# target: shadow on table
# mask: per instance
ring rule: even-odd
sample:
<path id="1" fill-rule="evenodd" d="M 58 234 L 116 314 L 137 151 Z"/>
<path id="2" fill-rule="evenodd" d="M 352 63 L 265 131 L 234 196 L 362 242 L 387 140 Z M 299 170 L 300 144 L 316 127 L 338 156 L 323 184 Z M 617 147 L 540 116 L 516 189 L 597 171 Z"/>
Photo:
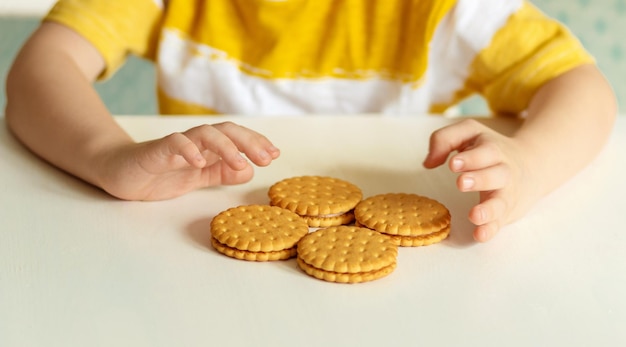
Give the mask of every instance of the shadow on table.
<path id="1" fill-rule="evenodd" d="M 213 217 L 212 216 L 193 221 L 193 222 L 188 225 L 186 229 L 186 233 L 193 243 L 201 249 L 207 250 L 207 249 L 213 252 L 218 252 L 212 247 L 211 243 L 210 224 Z"/>

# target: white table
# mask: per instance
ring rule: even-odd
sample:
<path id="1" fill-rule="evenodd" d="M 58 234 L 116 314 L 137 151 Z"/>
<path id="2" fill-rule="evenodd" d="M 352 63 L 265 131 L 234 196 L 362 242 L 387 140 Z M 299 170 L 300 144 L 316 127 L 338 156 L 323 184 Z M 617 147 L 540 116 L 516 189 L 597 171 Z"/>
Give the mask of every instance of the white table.
<path id="1" fill-rule="evenodd" d="M 100 191 L 49 166 L 20 146 L 1 124 L 0 135 L 0 346 L 485 346 L 617 346 L 626 344 L 626 155 L 626 118 L 620 118 L 608 146 L 590 166 L 540 203 L 527 217 L 505 228 L 493 241 L 482 245 L 472 241 L 466 215 L 478 195 L 459 193 L 454 186 L 455 177 L 444 168 L 427 171 L 421 165 L 431 131 L 451 121 L 441 118 L 420 117 L 412 118 L 345 117 L 239 118 L 233 119 L 264 133 L 282 149 L 282 157 L 269 167 L 257 169 L 254 181 L 244 185 L 201 190 L 164 202 L 127 202 L 115 200 Z M 273 182 L 287 177 L 312 174 L 336 176 L 360 185 L 366 196 L 387 192 L 412 192 L 436 198 L 448 206 L 453 216 L 452 236 L 441 244 L 419 248 L 400 248 L 397 269 L 390 276 L 368 283 L 352 285 L 327 283 L 308 276 L 298 269 L 294 260 L 260 263 L 233 260 L 212 250 L 209 240 L 209 222 L 216 213 L 239 204 L 267 203 L 266 190 Z M 148 139 L 222 118 L 116 117 L 136 139 Z M 505 131 L 513 125 L 506 121 L 493 121 L 492 125 Z"/>

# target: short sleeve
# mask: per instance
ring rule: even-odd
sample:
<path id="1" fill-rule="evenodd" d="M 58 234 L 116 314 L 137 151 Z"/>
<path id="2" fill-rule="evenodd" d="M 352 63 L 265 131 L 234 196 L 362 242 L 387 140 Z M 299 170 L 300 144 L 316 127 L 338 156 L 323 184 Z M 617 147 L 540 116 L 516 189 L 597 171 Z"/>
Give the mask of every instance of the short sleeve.
<path id="1" fill-rule="evenodd" d="M 64 25 L 74 30 L 92 43 L 102 55 L 106 63 L 106 69 L 99 78 L 103 79 L 111 76 L 124 62 L 128 54 L 132 54 L 149 59 L 154 59 L 155 49 L 158 39 L 158 26 L 161 20 L 162 12 L 162 7 L 159 1 L 148 0 L 60 0 L 53 7 L 43 21 L 53 21 Z"/>
<path id="2" fill-rule="evenodd" d="M 497 113 L 520 113 L 526 109 L 532 97 L 541 86 L 552 79 L 580 65 L 594 63 L 592 57 L 566 27 L 557 21 L 549 18 L 528 2 L 524 2 L 523 6 L 509 17 L 504 26 L 496 32 L 488 46 L 481 50 L 471 65 L 467 82 L 470 87 L 484 96 L 492 110 Z"/>

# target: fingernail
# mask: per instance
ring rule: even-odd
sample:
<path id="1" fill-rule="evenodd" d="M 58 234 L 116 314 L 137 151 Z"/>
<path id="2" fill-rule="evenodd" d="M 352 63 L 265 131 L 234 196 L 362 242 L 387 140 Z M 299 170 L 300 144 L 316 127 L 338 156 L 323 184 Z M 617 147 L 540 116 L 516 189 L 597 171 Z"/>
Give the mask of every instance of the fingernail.
<path id="1" fill-rule="evenodd" d="M 464 165 L 464 161 L 462 159 L 456 158 L 452 160 L 452 169 L 455 171 L 460 171 L 462 170 Z"/>
<path id="2" fill-rule="evenodd" d="M 266 151 L 262 150 L 264 151 L 260 151 L 258 154 L 261 159 L 268 159 L 270 158 L 270 154 Z"/>
<path id="3" fill-rule="evenodd" d="M 479 208 L 478 213 L 480 221 L 480 223 L 484 223 L 486 219 L 485 212 L 486 211 L 482 208 Z M 484 229 L 483 228 L 483 233 L 485 236 L 487 235 Z"/>
<path id="4" fill-rule="evenodd" d="M 271 146 L 268 148 L 268 152 L 273 153 L 277 153 L 281 151 L 277 148 L 278 147 L 273 146 Z"/>
<path id="5" fill-rule="evenodd" d="M 237 159 L 238 162 L 243 163 L 248 161 L 240 154 Z"/>
<path id="6" fill-rule="evenodd" d="M 271 158 L 273 159 L 277 158 L 280 154 L 280 150 L 277 148 L 272 146 L 268 148 L 267 151 Z"/>
<path id="7" fill-rule="evenodd" d="M 473 187 L 475 182 L 473 178 L 471 177 L 463 177 L 461 183 L 462 181 L 462 187 L 464 190 L 468 190 L 472 188 Z"/>

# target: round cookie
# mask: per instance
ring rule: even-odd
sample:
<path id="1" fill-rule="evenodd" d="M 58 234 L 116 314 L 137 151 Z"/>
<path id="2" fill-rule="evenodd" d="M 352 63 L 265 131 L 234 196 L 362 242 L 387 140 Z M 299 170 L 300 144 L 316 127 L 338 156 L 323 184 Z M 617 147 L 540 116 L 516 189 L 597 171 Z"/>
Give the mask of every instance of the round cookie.
<path id="1" fill-rule="evenodd" d="M 293 212 L 277 207 L 265 205 L 250 205 L 231 208 L 220 213 L 211 220 L 212 244 L 216 250 L 224 254 L 238 259 L 260 261 L 288 259 L 295 256 L 296 245 L 299 240 L 307 234 L 309 230 L 306 222 Z"/>
<path id="2" fill-rule="evenodd" d="M 349 182 L 337 178 L 322 176 L 301 176 L 285 179 L 276 183 L 269 188 L 268 194 L 270 201 L 270 205 L 277 206 L 292 211 L 305 219 L 310 227 L 325 227 L 349 224 L 354 220 L 353 209 L 361 200 L 363 196 L 360 188 Z"/>
<path id="3" fill-rule="evenodd" d="M 395 243 L 402 246 L 419 246 L 432 244 L 441 241 L 449 235 L 450 229 L 451 216 L 447 208 L 438 201 L 420 195 L 401 193 L 389 193 L 370 197 L 360 202 L 354 209 L 356 222 L 361 226 L 391 236 Z"/>
<path id="4" fill-rule="evenodd" d="M 397 247 L 390 238 L 373 230 L 351 226 L 337 226 L 318 230 L 303 237 L 297 245 L 297 263 L 304 272 L 312 276 L 326 281 L 344 283 L 356 283 L 374 280 L 388 275 L 395 269 L 398 251 Z"/>

